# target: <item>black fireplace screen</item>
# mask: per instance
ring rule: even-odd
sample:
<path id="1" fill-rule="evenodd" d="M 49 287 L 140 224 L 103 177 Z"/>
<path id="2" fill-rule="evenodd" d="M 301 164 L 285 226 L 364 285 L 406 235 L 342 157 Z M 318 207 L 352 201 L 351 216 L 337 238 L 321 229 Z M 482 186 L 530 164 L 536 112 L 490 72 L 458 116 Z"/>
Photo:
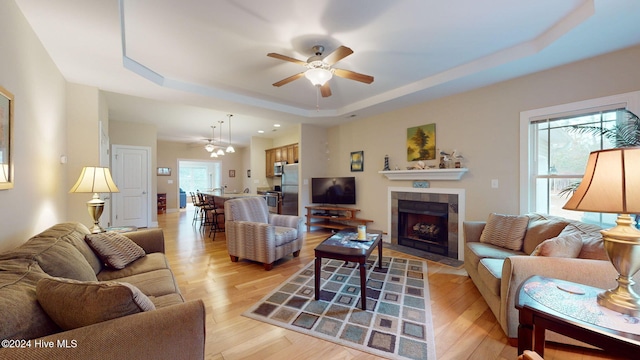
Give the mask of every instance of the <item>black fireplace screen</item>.
<path id="1" fill-rule="evenodd" d="M 444 255 L 448 255 L 448 204 L 446 203 L 398 200 L 398 244 L 434 253 Z"/>

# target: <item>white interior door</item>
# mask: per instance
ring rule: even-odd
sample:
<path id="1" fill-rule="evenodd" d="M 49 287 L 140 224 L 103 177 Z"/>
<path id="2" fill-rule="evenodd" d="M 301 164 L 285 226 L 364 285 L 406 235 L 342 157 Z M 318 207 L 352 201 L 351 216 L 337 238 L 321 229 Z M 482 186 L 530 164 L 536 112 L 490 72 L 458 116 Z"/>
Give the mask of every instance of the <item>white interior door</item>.
<path id="1" fill-rule="evenodd" d="M 112 194 L 113 198 L 114 215 L 113 220 L 114 226 L 126 226 L 149 227 L 150 201 L 150 172 L 149 165 L 150 161 L 149 156 L 150 152 L 150 148 L 120 145 L 113 145 L 112 167 L 114 174 L 114 180 L 120 191 L 121 192 Z"/>

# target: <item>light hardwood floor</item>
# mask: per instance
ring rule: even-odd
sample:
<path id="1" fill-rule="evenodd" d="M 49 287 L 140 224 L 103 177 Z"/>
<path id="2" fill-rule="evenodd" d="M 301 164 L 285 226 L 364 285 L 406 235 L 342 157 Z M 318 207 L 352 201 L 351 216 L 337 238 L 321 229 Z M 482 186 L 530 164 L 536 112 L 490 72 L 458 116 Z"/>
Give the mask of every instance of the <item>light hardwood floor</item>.
<path id="1" fill-rule="evenodd" d="M 166 253 L 181 290 L 187 300 L 201 299 L 205 302 L 207 316 L 206 331 L 206 359 L 238 359 L 377 359 L 375 356 L 241 316 L 243 311 L 263 297 L 275 287 L 314 259 L 313 248 L 328 236 L 322 232 L 308 233 L 300 256 L 296 258 L 289 256 L 276 263 L 272 271 L 265 271 L 261 265 L 249 261 L 231 262 L 227 254 L 224 233 L 217 234 L 214 242 L 208 235 L 208 228 L 203 234 L 198 226 L 192 226 L 193 209 L 190 204 L 186 210 L 158 215 L 159 226 L 165 230 Z M 428 262 L 429 284 L 436 344 L 437 359 L 517 359 L 517 349 L 508 345 L 507 340 L 491 311 L 463 269 L 456 269 L 433 262 Z M 554 346 L 546 348 L 545 359 L 610 359 L 599 352 L 562 346 Z M 411 256 L 384 248 L 383 256 Z"/>

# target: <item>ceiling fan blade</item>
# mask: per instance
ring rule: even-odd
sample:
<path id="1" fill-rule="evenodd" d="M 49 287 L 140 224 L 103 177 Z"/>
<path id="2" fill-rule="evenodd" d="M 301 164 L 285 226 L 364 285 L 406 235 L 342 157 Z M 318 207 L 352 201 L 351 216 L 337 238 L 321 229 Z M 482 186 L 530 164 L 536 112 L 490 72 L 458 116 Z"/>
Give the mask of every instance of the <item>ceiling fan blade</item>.
<path id="1" fill-rule="evenodd" d="M 300 65 L 305 66 L 307 65 L 307 62 L 293 58 L 288 56 L 275 53 L 268 53 L 267 56 L 270 57 L 278 59 L 295 63 Z"/>
<path id="2" fill-rule="evenodd" d="M 332 95 L 330 87 L 328 80 L 325 84 L 320 87 L 320 90 L 322 97 L 328 97 Z"/>
<path id="3" fill-rule="evenodd" d="M 334 73 L 334 75 L 344 78 L 361 82 L 369 84 L 373 82 L 374 81 L 374 77 L 367 75 L 347 70 L 341 69 L 333 69 Z"/>
<path id="4" fill-rule="evenodd" d="M 291 82 L 298 79 L 304 75 L 304 72 L 302 72 L 286 78 L 277 82 L 272 84 L 273 86 L 278 87 L 282 86 Z"/>
<path id="5" fill-rule="evenodd" d="M 331 53 L 322 59 L 322 61 L 330 66 L 334 64 L 353 53 L 353 50 L 349 48 L 344 46 L 340 46 L 335 50 Z"/>

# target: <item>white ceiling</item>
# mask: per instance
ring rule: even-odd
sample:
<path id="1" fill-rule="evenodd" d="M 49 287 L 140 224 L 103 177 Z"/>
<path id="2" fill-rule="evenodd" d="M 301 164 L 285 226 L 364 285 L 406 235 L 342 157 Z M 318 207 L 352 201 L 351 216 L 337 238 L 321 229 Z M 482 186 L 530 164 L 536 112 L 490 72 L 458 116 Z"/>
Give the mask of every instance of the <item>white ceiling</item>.
<path id="1" fill-rule="evenodd" d="M 402 0 L 276 0 L 15 0 L 67 81 L 97 87 L 106 92 L 111 120 L 149 123 L 157 125 L 159 139 L 186 142 L 198 142 L 211 137 L 211 125 L 233 113 L 231 139 L 235 145 L 246 146 L 259 129 L 267 130 L 264 136 L 274 136 L 274 123 L 283 124 L 279 133 L 295 128 L 293 124 L 310 123 L 328 126 L 467 90 L 631 46 L 640 44 L 640 0 L 548 0 L 526 1 L 500 0 Z M 330 82 L 333 95 L 328 98 L 319 97 L 316 88 L 303 78 L 278 88 L 270 84 L 305 70 L 302 66 L 268 57 L 267 53 L 274 52 L 306 61 L 313 45 L 324 45 L 326 55 L 342 44 L 355 52 L 333 66 L 374 76 L 375 81 L 369 85 L 335 76 Z M 229 140 L 226 122 L 222 134 L 223 143 Z"/>

